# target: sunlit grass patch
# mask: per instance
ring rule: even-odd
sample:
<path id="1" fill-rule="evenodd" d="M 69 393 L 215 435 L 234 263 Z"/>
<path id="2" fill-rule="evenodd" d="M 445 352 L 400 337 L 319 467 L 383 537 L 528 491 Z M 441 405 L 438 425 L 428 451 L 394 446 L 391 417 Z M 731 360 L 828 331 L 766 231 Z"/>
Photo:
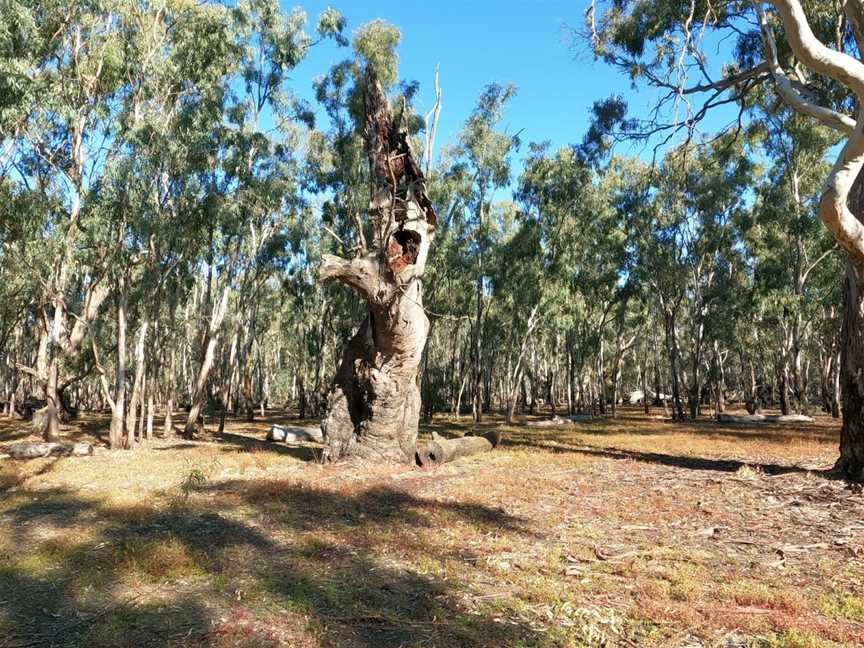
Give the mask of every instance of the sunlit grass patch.
<path id="1" fill-rule="evenodd" d="M 733 601 L 740 606 L 766 608 L 777 610 L 792 614 L 799 614 L 805 611 L 809 605 L 806 600 L 798 590 L 789 589 L 779 582 L 745 579 L 727 583 L 719 588 L 719 593 L 722 598 Z"/>
<path id="2" fill-rule="evenodd" d="M 831 618 L 838 619 L 844 619 L 856 622 L 860 622 L 864 623 L 864 596 L 857 595 L 849 593 L 833 593 L 822 596 L 819 608 L 822 613 Z"/>
<path id="3" fill-rule="evenodd" d="M 0 493 L 18 486 L 24 482 L 27 476 L 26 472 L 19 463 L 10 461 L 0 461 Z"/>
<path id="4" fill-rule="evenodd" d="M 628 412 L 619 420 L 538 430 L 517 425 L 505 429 L 505 443 L 493 452 L 449 464 L 437 471 L 322 467 L 257 443 L 164 440 L 131 453 L 117 452 L 60 464 L 0 496 L 0 567 L 12 567 L 0 579 L 0 602 L 25 581 L 85 618 L 101 614 L 87 637 L 68 640 L 74 646 L 234 646 L 322 646 L 432 645 L 566 647 L 598 645 L 673 646 L 687 641 L 706 646 L 731 632 L 748 648 L 760 636 L 781 642 L 816 639 L 859 646 L 860 609 L 854 593 L 862 562 L 849 554 L 853 541 L 814 552 L 790 552 L 781 572 L 757 566 L 777 559 L 774 546 L 827 542 L 819 527 L 834 488 L 845 503 L 831 510 L 840 529 L 860 522 L 859 501 L 824 477 L 792 473 L 777 478 L 757 467 L 760 462 L 790 465 L 812 460 L 800 453 L 835 453 L 835 442 L 772 441 L 773 430 L 722 429 L 707 421 L 694 425 L 635 419 Z M 268 422 L 236 423 L 236 435 L 263 438 Z M 148 595 L 134 604 L 101 610 L 142 592 Z M 202 474 L 184 493 L 182 485 L 195 470 Z M 741 472 L 732 457 L 755 467 Z M 796 500 L 794 519 L 784 503 Z M 49 597 L 32 607 L 57 605 Z M 499 425 L 494 417 L 481 430 Z"/>
<path id="5" fill-rule="evenodd" d="M 681 602 L 691 602 L 699 600 L 704 597 L 711 586 L 709 573 L 704 568 L 691 565 L 678 565 L 667 573 L 666 577 L 669 585 L 668 596 L 673 600 Z"/>
<path id="6" fill-rule="evenodd" d="M 119 573 L 154 581 L 169 581 L 202 575 L 203 571 L 199 563 L 203 556 L 196 555 L 178 538 L 172 535 L 163 538 L 151 539 L 127 539 L 113 549 L 112 561 Z"/>
<path id="7" fill-rule="evenodd" d="M 756 644 L 760 648 L 838 648 L 838 644 L 830 640 L 819 637 L 811 632 L 804 630 L 792 629 L 779 634 L 773 634 Z"/>

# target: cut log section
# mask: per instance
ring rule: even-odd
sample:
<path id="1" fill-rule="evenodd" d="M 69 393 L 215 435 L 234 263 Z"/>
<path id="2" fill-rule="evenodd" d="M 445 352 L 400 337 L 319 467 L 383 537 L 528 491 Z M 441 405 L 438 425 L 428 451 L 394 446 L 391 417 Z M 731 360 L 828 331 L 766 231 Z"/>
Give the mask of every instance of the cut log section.
<path id="1" fill-rule="evenodd" d="M 459 438 L 447 439 L 433 432 L 433 440 L 417 448 L 416 457 L 417 464 L 424 468 L 439 466 L 459 458 L 490 451 L 500 443 L 500 432 L 495 432 L 480 436 L 467 436 Z"/>
<path id="2" fill-rule="evenodd" d="M 19 442 L 7 446 L 4 450 L 12 459 L 30 459 L 55 456 L 61 457 L 66 456 L 85 456 L 92 455 L 94 450 L 92 445 L 85 443 L 65 443 L 43 442 Z"/>

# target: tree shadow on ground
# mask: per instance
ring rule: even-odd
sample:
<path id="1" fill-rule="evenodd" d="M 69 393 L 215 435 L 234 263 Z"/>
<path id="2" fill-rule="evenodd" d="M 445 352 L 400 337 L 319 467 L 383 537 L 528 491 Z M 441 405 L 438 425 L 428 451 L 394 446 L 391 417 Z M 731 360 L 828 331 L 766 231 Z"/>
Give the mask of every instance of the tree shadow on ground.
<path id="1" fill-rule="evenodd" d="M 188 499 L 160 510 L 145 506 L 110 506 L 69 491 L 16 491 L 0 502 L 0 520 L 8 547 L 0 550 L 0 648 L 49 645 L 99 647 L 218 646 L 228 645 L 212 630 L 242 599 L 254 618 L 305 632 L 304 641 L 336 646 L 501 646 L 542 644 L 542 636 L 521 621 L 503 625 L 491 612 L 470 608 L 471 588 L 418 566 L 434 561 L 464 559 L 465 571 L 481 568 L 433 540 L 440 525 L 471 526 L 481 535 L 506 530 L 535 537 L 524 521 L 497 509 L 469 502 L 425 500 L 399 490 L 376 488 L 353 493 L 305 487 L 281 481 L 228 482 L 204 487 Z M 242 646 L 284 645 L 253 634 Z"/>
<path id="2" fill-rule="evenodd" d="M 489 419 L 476 426 L 470 421 L 452 421 L 440 418 L 431 422 L 427 421 L 421 425 L 421 432 L 433 431 L 444 436 L 456 436 L 470 432 L 475 429 L 484 431 L 501 426 L 519 429 L 519 436 L 550 439 L 579 435 L 610 436 L 624 434 L 631 436 L 667 436 L 670 432 L 688 434 L 700 437 L 719 437 L 783 445 L 791 442 L 810 441 L 833 443 L 839 441 L 839 424 L 833 421 L 827 423 L 824 418 L 813 423 L 755 424 L 736 424 L 720 423 L 708 416 L 696 420 L 674 421 L 628 411 L 620 418 L 598 417 L 588 421 L 575 421 L 556 426 L 530 426 L 532 422 L 548 420 L 554 415 L 550 412 L 536 415 L 521 416 L 512 426 L 505 426 L 503 420 Z"/>
<path id="3" fill-rule="evenodd" d="M 109 441 L 110 415 L 102 414 L 89 413 L 81 415 L 78 419 L 73 420 L 71 424 L 64 425 L 62 428 L 62 435 L 66 440 L 76 442 L 88 442 L 108 447 Z"/>
<path id="4" fill-rule="evenodd" d="M 321 455 L 321 448 L 316 446 L 295 445 L 279 442 L 270 442 L 242 434 L 225 432 L 214 437 L 214 442 L 228 445 L 222 449 L 231 452 L 244 451 L 248 452 L 255 451 L 269 452 L 292 457 L 307 462 L 319 462 Z"/>
<path id="5" fill-rule="evenodd" d="M 745 467 L 762 472 L 767 475 L 776 476 L 787 474 L 811 474 L 830 479 L 840 478 L 830 470 L 814 470 L 799 466 L 770 463 L 752 462 L 730 459 L 719 459 L 689 456 L 682 456 L 651 452 L 645 452 L 608 447 L 604 448 L 568 445 L 559 443 L 553 446 L 520 439 L 506 438 L 502 440 L 502 446 L 539 448 L 555 453 L 575 453 L 589 456 L 622 460 L 629 460 L 694 470 L 707 470 L 733 473 Z"/>

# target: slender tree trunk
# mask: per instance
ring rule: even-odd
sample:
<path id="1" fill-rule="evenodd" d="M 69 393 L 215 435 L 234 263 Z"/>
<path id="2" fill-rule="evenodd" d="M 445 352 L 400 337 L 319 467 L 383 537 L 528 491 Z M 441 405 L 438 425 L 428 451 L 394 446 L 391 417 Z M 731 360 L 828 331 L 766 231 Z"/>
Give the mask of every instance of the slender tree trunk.
<path id="1" fill-rule="evenodd" d="M 842 355 L 839 351 L 836 355 L 833 365 L 832 379 L 833 388 L 831 412 L 832 418 L 840 418 L 840 403 L 842 402 L 841 373 Z"/>
<path id="2" fill-rule="evenodd" d="M 125 279 L 122 275 L 118 282 L 117 315 L 117 346 L 115 366 L 115 381 L 111 423 L 109 433 L 109 443 L 112 450 L 122 448 L 125 417 L 125 402 L 127 314 L 128 291 Z"/>
<path id="3" fill-rule="evenodd" d="M 147 408 L 146 439 L 148 441 L 152 440 L 154 427 L 154 397 L 155 381 L 152 376 L 149 380 L 149 385 L 147 391 Z"/>
<path id="4" fill-rule="evenodd" d="M 643 364 L 641 373 L 642 391 L 642 397 L 644 412 L 646 415 L 650 413 L 650 407 L 648 393 L 648 383 L 647 350 L 643 355 Z"/>
<path id="5" fill-rule="evenodd" d="M 144 378 L 145 352 L 145 346 L 149 324 L 146 319 L 142 321 L 139 329 L 135 346 L 135 372 L 132 385 L 132 392 L 129 404 L 129 410 L 126 423 L 127 433 L 127 442 L 129 446 L 133 446 L 135 442 L 135 434 L 138 422 L 138 410 L 142 400 L 142 394 Z"/>
<path id="6" fill-rule="evenodd" d="M 680 393 L 679 369 L 678 364 L 679 357 L 675 329 L 675 313 L 667 310 L 664 315 L 665 321 L 665 329 L 668 353 L 670 361 L 670 370 L 672 385 L 673 410 L 673 418 L 679 420 L 683 420 L 683 411 Z"/>
<path id="7" fill-rule="evenodd" d="M 482 421 L 483 407 L 481 391 L 482 371 L 482 350 L 483 328 L 482 298 L 483 290 L 483 215 L 485 196 L 481 190 L 478 211 L 478 227 L 477 231 L 478 251 L 478 276 L 476 290 L 476 312 L 474 360 L 475 364 L 473 404 L 473 416 L 475 424 Z"/>
<path id="8" fill-rule="evenodd" d="M 170 353 L 168 376 L 166 391 L 165 406 L 165 415 L 163 425 L 163 434 L 166 436 L 172 433 L 173 427 L 173 411 L 175 403 L 174 400 L 175 378 L 176 358 L 173 350 L 168 352 Z"/>
<path id="9" fill-rule="evenodd" d="M 788 367 L 784 365 L 779 366 L 777 373 L 777 382 L 779 394 L 780 410 L 783 415 L 789 415 L 788 392 Z"/>
<path id="10" fill-rule="evenodd" d="M 206 337 L 206 345 L 203 359 L 194 385 L 192 402 L 184 430 L 184 438 L 193 438 L 206 397 L 207 389 L 207 383 L 214 362 L 216 346 L 218 341 L 218 335 L 227 310 L 230 286 L 226 283 L 219 301 L 214 307 Z"/>

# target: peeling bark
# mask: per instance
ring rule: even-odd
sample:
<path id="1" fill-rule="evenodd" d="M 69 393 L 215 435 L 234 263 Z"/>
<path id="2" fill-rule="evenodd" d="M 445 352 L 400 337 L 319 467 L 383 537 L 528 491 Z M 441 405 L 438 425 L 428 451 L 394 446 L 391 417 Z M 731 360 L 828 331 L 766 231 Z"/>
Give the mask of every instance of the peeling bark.
<path id="1" fill-rule="evenodd" d="M 368 315 L 346 348 L 328 395 L 322 427 L 325 446 L 324 461 L 334 461 L 346 458 L 404 463 L 413 462 L 420 414 L 420 391 L 417 382 L 421 358 L 429 331 L 429 323 L 422 305 L 422 278 L 437 219 L 425 190 L 424 176 L 413 156 L 405 131 L 396 128 L 389 104 L 373 71 L 369 67 L 365 91 L 366 117 L 365 134 L 373 185 L 370 213 L 376 235 L 372 251 L 351 260 L 331 255 L 324 255 L 320 276 L 323 281 L 338 281 L 352 287 L 368 304 Z"/>

